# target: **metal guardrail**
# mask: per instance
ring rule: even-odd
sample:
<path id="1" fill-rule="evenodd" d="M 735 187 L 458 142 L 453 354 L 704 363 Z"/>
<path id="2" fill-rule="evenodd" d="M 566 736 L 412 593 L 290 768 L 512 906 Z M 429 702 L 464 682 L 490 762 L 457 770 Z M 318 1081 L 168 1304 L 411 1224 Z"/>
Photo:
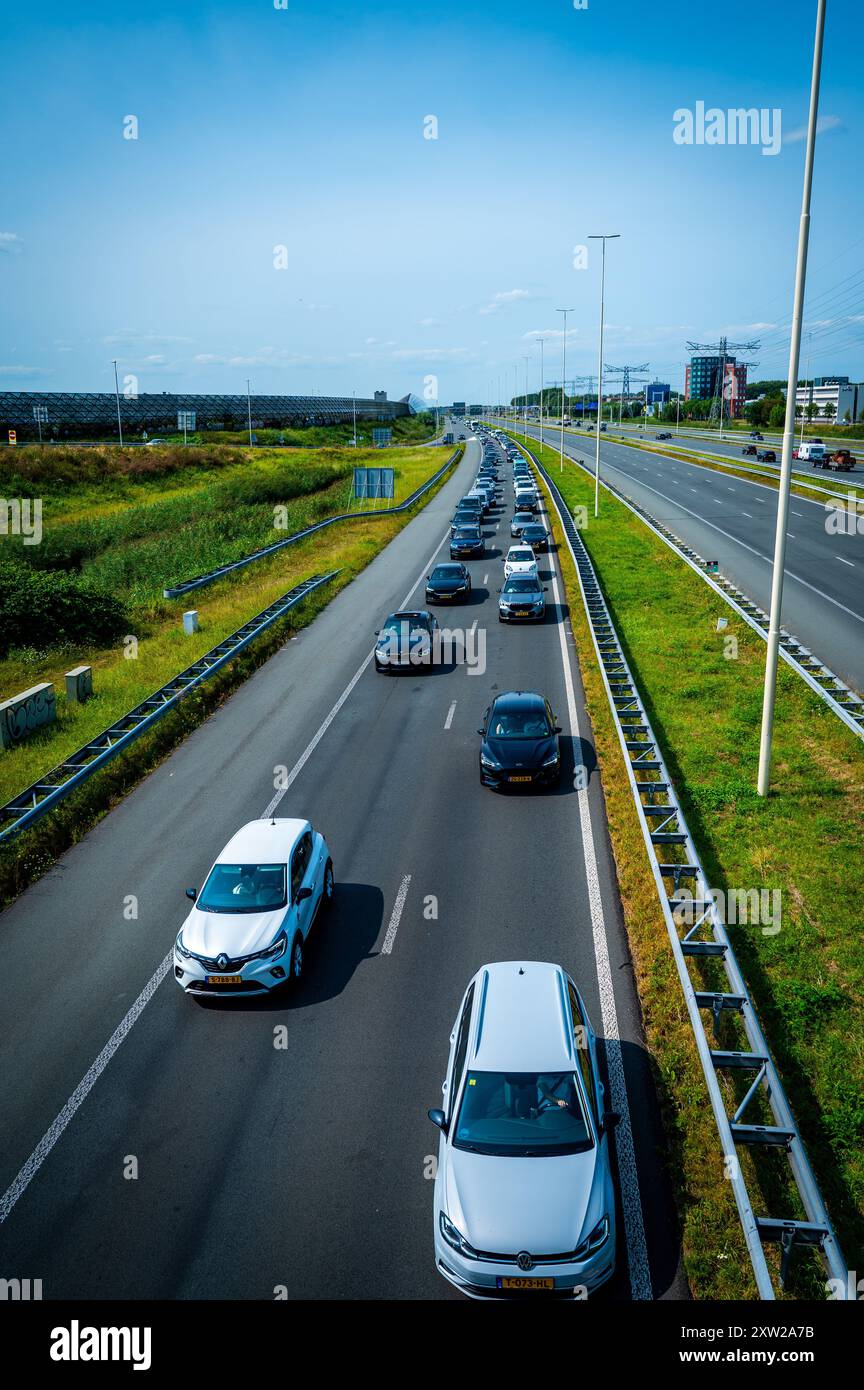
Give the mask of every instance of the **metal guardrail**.
<path id="1" fill-rule="evenodd" d="M 782 627 L 779 652 L 781 657 L 851 731 L 864 741 L 864 699 L 839 677 L 788 630 Z M 601 479 L 601 485 L 632 512 L 685 561 L 763 640 L 767 640 L 770 615 L 727 579 L 718 574 L 716 580 L 706 569 L 707 561 L 692 547 L 614 484 Z M 595 473 L 579 458 L 570 455 L 566 456 L 593 479 Z"/>
<path id="2" fill-rule="evenodd" d="M 49 811 L 154 726 L 191 691 L 213 676 L 252 642 L 306 597 L 333 579 L 340 571 L 336 570 L 314 577 L 295 586 L 205 654 L 194 663 L 71 755 L 66 760 L 0 808 L 0 844 L 7 842 Z"/>
<path id="3" fill-rule="evenodd" d="M 850 1286 L 846 1265 L 791 1110 L 720 913 L 636 683 L 629 668 L 587 550 L 555 482 L 530 449 L 522 445 L 547 485 L 573 558 L 595 650 L 614 721 L 722 1147 L 726 1175 L 732 1186 L 760 1297 L 769 1301 L 776 1297 L 763 1246 L 774 1240 L 781 1245 L 780 1283 L 783 1288 L 794 1248 L 817 1247 L 830 1276 L 847 1299 Z M 736 1150 L 738 1145 L 772 1147 L 786 1156 L 807 1220 L 755 1214 Z M 721 990 L 700 988 L 692 982 L 688 961 L 714 960 L 725 973 L 727 986 Z M 720 1045 L 725 1018 L 742 1029 L 746 1046 L 732 1049 Z M 719 1075 L 731 1078 L 746 1074 L 749 1085 L 736 1105 L 733 1083 L 721 1088 Z M 706 1029 L 706 1015 L 713 1026 L 714 1046 Z M 767 1105 L 774 1123 L 761 1123 Z M 683 885 L 690 894 L 679 897 Z"/>
<path id="4" fill-rule="evenodd" d="M 179 597 L 271 555 L 338 522 L 397 515 L 408 509 L 432 487 L 456 462 L 464 451 L 458 446 L 446 463 L 419 488 L 400 504 L 390 508 L 378 508 L 362 511 L 337 514 L 256 551 L 247 556 L 171 587 L 163 589 L 163 597 L 168 598 Z"/>

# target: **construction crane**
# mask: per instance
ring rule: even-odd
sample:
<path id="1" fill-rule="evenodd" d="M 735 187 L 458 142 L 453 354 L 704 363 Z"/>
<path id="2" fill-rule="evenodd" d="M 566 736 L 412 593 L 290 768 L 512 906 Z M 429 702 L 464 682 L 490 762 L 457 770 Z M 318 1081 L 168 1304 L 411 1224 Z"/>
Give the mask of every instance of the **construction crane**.
<path id="1" fill-rule="evenodd" d="M 735 357 L 734 367 L 755 368 L 759 363 L 752 361 L 738 361 L 737 357 L 738 353 L 751 353 L 757 351 L 761 345 L 760 339 L 747 342 L 730 342 L 724 335 L 717 344 L 707 344 L 692 342 L 687 343 L 687 349 L 691 354 L 716 357 L 717 363 L 713 380 L 709 424 L 719 420 L 719 430 L 722 437 L 724 399 L 730 399 L 730 417 L 732 413 L 732 402 L 737 374 L 730 385 L 727 394 L 726 375 L 726 368 L 729 357 Z"/>
<path id="2" fill-rule="evenodd" d="M 623 398 L 630 395 L 631 373 L 633 382 L 643 382 L 649 379 L 635 374 L 647 371 L 650 364 L 644 363 L 637 365 L 628 365 L 620 367 L 615 367 L 604 365 L 604 373 L 611 378 L 621 377 L 621 387 L 619 409 L 619 426 L 621 425 L 623 416 Z M 601 405 L 598 401 L 598 410 Z"/>

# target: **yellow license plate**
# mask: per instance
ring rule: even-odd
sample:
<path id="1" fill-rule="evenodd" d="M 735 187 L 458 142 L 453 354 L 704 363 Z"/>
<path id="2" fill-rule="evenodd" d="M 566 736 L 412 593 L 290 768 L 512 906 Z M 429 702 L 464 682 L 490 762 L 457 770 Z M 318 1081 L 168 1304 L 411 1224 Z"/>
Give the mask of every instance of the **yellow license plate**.
<path id="1" fill-rule="evenodd" d="M 530 775 L 515 775 L 510 776 L 509 781 L 522 783 L 531 781 L 532 779 Z"/>
<path id="2" fill-rule="evenodd" d="M 529 1277 L 525 1278 L 511 1277 L 498 1277 L 496 1281 L 498 1289 L 511 1290 L 519 1289 L 524 1290 L 531 1290 L 554 1289 L 554 1282 L 553 1278 Z"/>
<path id="3" fill-rule="evenodd" d="M 241 983 L 242 979 L 240 975 L 210 975 L 206 977 L 206 983 L 213 985 L 235 985 Z"/>

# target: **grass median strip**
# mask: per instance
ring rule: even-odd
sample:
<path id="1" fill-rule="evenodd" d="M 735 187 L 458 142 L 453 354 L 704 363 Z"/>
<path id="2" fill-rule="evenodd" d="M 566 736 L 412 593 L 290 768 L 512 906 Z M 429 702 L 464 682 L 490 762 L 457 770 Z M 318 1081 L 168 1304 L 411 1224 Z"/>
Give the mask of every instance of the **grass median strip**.
<path id="1" fill-rule="evenodd" d="M 716 889 L 780 890 L 780 922 L 727 925 L 845 1253 L 854 1265 L 864 1234 L 864 1057 L 861 1050 L 864 972 L 857 931 L 864 878 L 864 759 L 857 741 L 791 671 L 780 670 L 775 738 L 775 790 L 766 801 L 755 794 L 765 644 L 680 560 L 609 493 L 601 493 L 601 517 L 594 520 L 591 481 L 572 463 L 559 475 L 557 452 L 533 443 L 571 507 L 586 506 L 590 520 L 582 532 L 635 678 L 639 685 L 706 870 Z M 568 553 L 563 554 L 565 576 L 604 782 L 610 825 L 650 1047 L 663 1099 L 683 1227 L 686 1266 L 693 1292 L 704 1299 L 754 1296 L 730 1187 L 723 1179 L 721 1154 L 618 746 Z M 782 1210 L 779 1167 L 740 1153 L 755 1204 Z M 821 1264 L 800 1254 L 794 1259 L 791 1292 L 803 1297 L 823 1297 Z"/>

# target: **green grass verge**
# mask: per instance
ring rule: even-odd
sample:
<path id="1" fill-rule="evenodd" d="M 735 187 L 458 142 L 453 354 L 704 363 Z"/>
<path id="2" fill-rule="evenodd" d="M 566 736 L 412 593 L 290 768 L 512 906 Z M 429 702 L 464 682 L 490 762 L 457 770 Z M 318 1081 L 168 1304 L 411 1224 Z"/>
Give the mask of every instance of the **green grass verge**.
<path id="1" fill-rule="evenodd" d="M 63 690 L 63 673 L 74 661 L 85 660 L 94 667 L 94 698 L 79 707 L 59 697 L 56 723 L 0 757 L 0 801 L 5 802 L 46 772 L 289 589 L 312 574 L 341 569 L 336 581 L 308 599 L 223 672 L 186 700 L 151 733 L 38 824 L 0 851 L 0 905 L 13 897 L 75 840 L 230 691 L 294 632 L 306 625 L 331 598 L 371 561 L 449 477 L 449 473 L 405 514 L 342 523 L 195 593 L 192 599 L 199 611 L 201 630 L 192 637 L 182 633 L 181 615 L 185 602 L 168 603 L 139 630 L 137 656 L 127 660 L 122 646 L 87 652 L 14 653 L 0 665 L 4 688 L 16 689 L 47 679 Z M 405 496 L 429 478 L 453 452 L 450 448 L 411 450 L 401 462 Z"/>
<path id="2" fill-rule="evenodd" d="M 864 876 L 864 757 L 859 743 L 790 669 L 779 670 L 773 793 L 765 800 L 755 794 L 765 643 L 628 509 L 603 492 L 600 518 L 594 521 L 592 482 L 572 463 L 559 475 L 557 452 L 533 443 L 571 507 L 588 506 L 590 521 L 583 535 L 711 883 L 717 888 L 782 889 L 782 930 L 771 937 L 755 925 L 728 928 L 847 1259 L 854 1269 L 864 1242 L 864 965 L 858 937 Z M 649 1045 L 658 1079 L 682 1224 L 685 1265 L 694 1295 L 706 1299 L 755 1296 L 730 1186 L 722 1178 L 722 1157 L 622 761 L 571 562 L 558 534 L 573 623 L 603 777 L 611 834 Z M 798 1216 L 779 1156 L 740 1153 L 757 1210 Z M 799 1297 L 824 1297 L 822 1266 L 814 1255 L 795 1255 L 790 1293 Z M 737 640 L 737 658 L 723 657 L 729 636 Z M 716 978 L 708 969 L 705 987 L 716 988 Z M 729 620 L 724 632 L 716 631 L 719 616 Z"/>

